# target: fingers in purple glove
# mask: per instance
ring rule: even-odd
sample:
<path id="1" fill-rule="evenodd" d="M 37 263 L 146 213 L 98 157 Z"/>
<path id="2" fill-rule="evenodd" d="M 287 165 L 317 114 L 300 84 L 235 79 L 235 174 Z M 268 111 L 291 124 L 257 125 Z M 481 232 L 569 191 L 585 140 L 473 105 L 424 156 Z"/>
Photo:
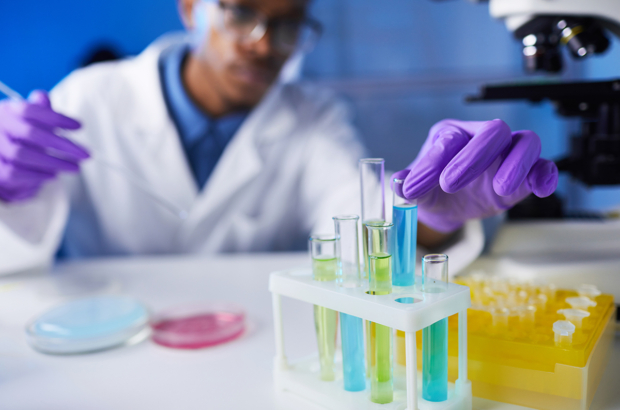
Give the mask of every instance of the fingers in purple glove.
<path id="1" fill-rule="evenodd" d="M 38 193 L 41 187 L 40 185 L 30 187 L 26 188 L 10 188 L 0 187 L 0 200 L 7 202 L 16 202 L 32 198 Z"/>
<path id="2" fill-rule="evenodd" d="M 30 120 L 50 127 L 68 129 L 73 130 L 78 129 L 82 126 L 78 121 L 53 111 L 48 94 L 42 90 L 33 90 L 27 99 L 30 104 L 25 104 L 23 115 L 26 120 Z"/>
<path id="3" fill-rule="evenodd" d="M 13 141 L 40 148 L 44 150 L 50 148 L 67 155 L 69 159 L 73 158 L 78 159 L 85 159 L 89 157 L 88 151 L 67 139 L 54 134 L 51 130 L 46 129 L 18 119 L 3 124 L 5 131 Z"/>
<path id="4" fill-rule="evenodd" d="M 541 144 L 540 139 L 533 131 L 517 131 L 512 134 L 512 142 L 509 148 L 506 156 L 493 179 L 493 188 L 496 193 L 501 196 L 509 196 L 517 190 L 525 180 L 532 168 L 539 158 L 541 150 Z"/>
<path id="5" fill-rule="evenodd" d="M 69 160 L 59 158 L 49 155 L 38 148 L 17 142 L 10 138 L 0 139 L 0 158 L 6 162 L 23 166 L 27 168 L 40 171 L 53 173 L 59 171 L 77 172 L 79 168 L 77 159 Z"/>
<path id="6" fill-rule="evenodd" d="M 52 172 L 36 170 L 31 168 L 13 163 L 9 163 L 2 160 L 0 163 L 0 186 L 7 187 L 20 187 L 26 184 L 37 184 L 43 181 L 51 179 L 55 177 L 56 173 Z"/>
<path id="7" fill-rule="evenodd" d="M 21 105 L 17 105 L 12 109 L 26 121 L 36 125 L 52 129 L 55 128 L 59 128 L 71 130 L 75 130 L 80 128 L 81 124 L 77 121 L 71 118 L 65 116 L 54 111 L 50 108 L 33 104 L 21 103 Z"/>
<path id="8" fill-rule="evenodd" d="M 469 143 L 449 162 L 441 174 L 440 179 L 440 185 L 443 190 L 448 193 L 456 193 L 482 174 L 510 144 L 512 139 L 510 129 L 506 123 L 501 120 L 496 119 L 488 122 L 480 127 Z"/>
<path id="9" fill-rule="evenodd" d="M 410 171 L 409 169 L 404 169 L 393 174 L 392 176 L 392 180 L 390 181 L 390 185 L 393 191 L 395 190 L 397 195 L 402 198 L 405 198 L 403 193 L 402 190 L 402 184 L 399 184 L 395 186 L 394 181 L 394 179 L 405 180 L 408 175 L 409 175 Z"/>
<path id="10" fill-rule="evenodd" d="M 532 192 L 537 196 L 541 198 L 547 197 L 553 193 L 557 187 L 559 173 L 556 165 L 551 161 L 540 158 L 534 165 L 528 175 L 527 179 L 532 188 Z"/>
<path id="11" fill-rule="evenodd" d="M 466 121 L 454 119 L 445 119 L 440 121 L 432 126 L 429 132 L 429 138 L 436 134 L 441 130 L 447 127 L 457 128 L 463 130 L 470 135 L 475 135 L 481 127 L 482 127 L 489 121 Z"/>
<path id="12" fill-rule="evenodd" d="M 432 146 L 419 161 L 415 163 L 405 180 L 403 195 L 409 199 L 419 198 L 440 184 L 440 176 L 445 167 L 468 143 L 469 139 L 463 131 L 455 127 L 448 126 L 441 129 Z"/>

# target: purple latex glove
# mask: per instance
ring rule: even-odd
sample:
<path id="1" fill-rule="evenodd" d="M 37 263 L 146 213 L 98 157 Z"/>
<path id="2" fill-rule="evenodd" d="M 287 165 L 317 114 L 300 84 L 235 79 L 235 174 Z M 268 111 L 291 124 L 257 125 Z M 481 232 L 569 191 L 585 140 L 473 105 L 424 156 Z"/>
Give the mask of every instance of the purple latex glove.
<path id="1" fill-rule="evenodd" d="M 533 192 L 538 197 L 547 197 L 556 190 L 558 179 L 558 170 L 553 162 L 540 158 L 541 146 L 539 137 L 532 131 L 512 131 L 501 119 L 485 122 L 468 122 L 449 119 L 441 121 L 433 126 L 417 158 L 407 169 L 397 172 L 394 177 L 404 180 L 402 192 L 396 192 L 399 196 L 410 199 L 418 198 L 418 215 L 420 222 L 437 231 L 447 233 L 460 228 L 466 220 L 489 217 L 507 210 Z"/>
<path id="2" fill-rule="evenodd" d="M 12 202 L 27 199 L 36 195 L 44 182 L 54 178 L 62 171 L 75 172 L 79 170 L 78 163 L 90 156 L 85 149 L 55 133 L 56 129 L 76 130 L 82 126 L 76 121 L 53 111 L 47 93 L 35 90 L 29 97 L 28 101 L 16 101 L 8 100 L 0 101 L 0 199 L 6 202 Z"/>

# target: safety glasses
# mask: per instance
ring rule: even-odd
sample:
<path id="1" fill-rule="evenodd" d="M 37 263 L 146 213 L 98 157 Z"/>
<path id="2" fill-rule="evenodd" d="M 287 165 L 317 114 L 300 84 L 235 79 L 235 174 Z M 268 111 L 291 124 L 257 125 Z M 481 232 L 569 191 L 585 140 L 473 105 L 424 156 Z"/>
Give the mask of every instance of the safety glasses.
<path id="1" fill-rule="evenodd" d="M 214 26 L 222 33 L 241 43 L 248 44 L 255 43 L 264 37 L 268 30 L 270 30 L 270 41 L 273 47 L 280 53 L 289 54 L 298 49 L 307 52 L 314 47 L 322 32 L 322 25 L 317 21 L 309 17 L 291 18 L 277 18 L 271 19 L 258 11 L 246 6 L 221 1 L 209 7 L 215 13 Z"/>

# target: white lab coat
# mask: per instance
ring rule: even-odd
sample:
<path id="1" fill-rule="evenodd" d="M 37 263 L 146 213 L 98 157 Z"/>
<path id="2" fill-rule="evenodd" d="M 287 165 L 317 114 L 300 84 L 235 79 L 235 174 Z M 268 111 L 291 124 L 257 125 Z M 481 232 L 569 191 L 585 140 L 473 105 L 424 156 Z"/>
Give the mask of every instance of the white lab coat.
<path id="1" fill-rule="evenodd" d="M 64 177 L 62 181 L 50 184 L 33 200 L 23 204 L 0 205 L 0 273 L 36 267 L 51 262 L 65 228 L 71 243 L 69 253 L 86 257 L 142 254 L 243 252 L 302 249 L 311 230 L 333 232 L 332 215 L 359 212 L 360 197 L 357 163 L 363 152 L 345 106 L 328 91 L 312 86 L 276 84 L 248 117 L 226 148 L 204 189 L 198 189 L 183 151 L 178 134 L 165 105 L 158 69 L 158 58 L 162 50 L 179 40 L 159 39 L 136 58 L 96 65 L 75 71 L 60 83 L 51 93 L 53 109 L 81 121 L 83 128 L 67 136 L 87 147 L 93 155 L 124 168 L 173 203 L 190 213 L 185 220 L 179 219 L 118 174 L 93 161 L 85 161 L 79 174 Z M 467 224 L 462 240 L 449 251 L 454 272 L 467 264 L 480 253 L 483 238 L 479 222 Z"/>

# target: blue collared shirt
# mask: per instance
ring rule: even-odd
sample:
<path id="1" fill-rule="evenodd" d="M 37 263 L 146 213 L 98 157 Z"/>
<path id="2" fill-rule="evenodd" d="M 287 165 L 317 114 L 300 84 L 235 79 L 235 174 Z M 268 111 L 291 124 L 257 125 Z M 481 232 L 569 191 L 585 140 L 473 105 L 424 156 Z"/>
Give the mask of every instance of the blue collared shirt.
<path id="1" fill-rule="evenodd" d="M 160 56 L 159 65 L 160 74 L 167 108 L 175 124 L 180 137 L 185 154 L 199 189 L 203 188 L 227 145 L 247 117 L 248 112 L 241 112 L 232 114 L 216 119 L 212 118 L 198 107 L 188 94 L 182 82 L 181 71 L 184 62 L 189 52 L 189 45 L 172 46 Z"/>

